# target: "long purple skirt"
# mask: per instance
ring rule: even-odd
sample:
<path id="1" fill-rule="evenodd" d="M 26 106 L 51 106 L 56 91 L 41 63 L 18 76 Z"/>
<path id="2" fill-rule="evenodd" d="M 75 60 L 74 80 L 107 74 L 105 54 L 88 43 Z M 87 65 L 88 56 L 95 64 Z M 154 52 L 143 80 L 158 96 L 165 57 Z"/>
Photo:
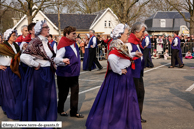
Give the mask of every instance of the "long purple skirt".
<path id="1" fill-rule="evenodd" d="M 89 48 L 86 48 L 85 51 L 83 62 L 83 70 L 88 70 L 89 60 Z M 94 61 L 93 64 L 91 68 L 91 70 L 95 69 L 96 67 Z"/>
<path id="2" fill-rule="evenodd" d="M 52 72 L 50 67 L 42 67 L 38 70 L 34 70 L 34 68 L 31 68 L 29 67 L 26 72 L 22 89 L 22 110 L 20 120 L 23 121 L 56 121 L 57 117 L 57 99 L 55 81 L 54 75 Z"/>
<path id="3" fill-rule="evenodd" d="M 10 67 L 7 67 L 6 71 L 0 70 L 0 97 L 1 105 L 3 110 L 7 115 L 8 118 L 13 119 L 19 119 L 20 114 L 21 110 L 21 96 L 22 84 L 21 80 L 18 75 L 17 75 L 11 71 Z M 19 70 L 21 75 L 22 78 L 23 76 L 23 71 L 21 67 L 22 66 L 19 66 Z"/>
<path id="4" fill-rule="evenodd" d="M 138 103 L 135 86 L 133 80 L 133 78 L 131 72 L 131 67 L 127 68 L 127 74 L 125 75 L 120 75 L 111 71 L 109 71 L 100 89 L 94 102 L 86 122 L 86 125 L 87 129 L 142 129 L 141 123 L 140 114 Z"/>

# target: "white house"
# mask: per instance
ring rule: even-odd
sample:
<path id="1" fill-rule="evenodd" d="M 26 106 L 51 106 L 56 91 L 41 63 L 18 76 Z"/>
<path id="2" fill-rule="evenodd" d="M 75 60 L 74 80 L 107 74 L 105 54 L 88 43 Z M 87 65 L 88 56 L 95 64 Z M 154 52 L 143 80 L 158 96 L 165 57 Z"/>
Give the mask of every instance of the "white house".
<path id="1" fill-rule="evenodd" d="M 95 30 L 96 33 L 100 34 L 109 35 L 116 25 L 120 23 L 118 18 L 113 12 L 110 8 L 108 8 L 92 14 L 60 14 L 61 30 L 63 33 L 63 29 L 67 26 L 72 26 L 76 27 L 77 31 L 77 33 L 83 34 L 84 33 L 89 33 L 87 32 L 91 29 Z M 32 21 L 36 23 L 38 21 L 43 20 L 45 19 L 50 29 L 50 34 L 54 35 L 58 35 L 58 18 L 57 14 L 45 14 L 41 11 L 40 10 Z M 17 23 L 13 28 L 15 28 L 18 32 L 19 35 L 21 35 L 21 27 L 28 24 L 27 17 L 25 14 Z"/>

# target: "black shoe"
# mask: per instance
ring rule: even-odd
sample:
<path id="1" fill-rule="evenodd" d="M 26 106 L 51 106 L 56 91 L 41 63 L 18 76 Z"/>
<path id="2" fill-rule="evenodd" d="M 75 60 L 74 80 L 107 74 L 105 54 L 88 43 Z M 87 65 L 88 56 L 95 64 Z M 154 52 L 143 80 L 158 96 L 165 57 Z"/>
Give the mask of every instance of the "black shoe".
<path id="1" fill-rule="evenodd" d="M 76 114 L 72 115 L 70 114 L 71 117 L 83 118 L 85 117 L 81 114 Z"/>
<path id="2" fill-rule="evenodd" d="M 147 121 L 141 118 L 141 123 L 146 123 Z"/>
<path id="3" fill-rule="evenodd" d="M 185 66 L 183 65 L 182 65 L 177 68 L 183 68 Z"/>
<path id="4" fill-rule="evenodd" d="M 169 66 L 168 68 L 175 68 L 173 66 Z"/>
<path id="5" fill-rule="evenodd" d="M 103 69 L 103 67 L 102 67 L 98 69 L 96 70 L 99 71 Z"/>
<path id="6" fill-rule="evenodd" d="M 67 116 L 69 115 L 65 112 L 61 112 L 60 114 L 59 112 L 60 116 Z"/>
<path id="7" fill-rule="evenodd" d="M 155 66 L 150 66 L 147 68 L 153 68 Z"/>

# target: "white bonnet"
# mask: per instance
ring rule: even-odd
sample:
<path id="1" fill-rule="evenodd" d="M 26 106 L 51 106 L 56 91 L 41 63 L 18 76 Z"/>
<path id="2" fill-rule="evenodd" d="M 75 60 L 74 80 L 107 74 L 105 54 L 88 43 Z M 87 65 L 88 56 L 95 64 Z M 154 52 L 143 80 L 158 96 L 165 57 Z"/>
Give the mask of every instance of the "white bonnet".
<path id="1" fill-rule="evenodd" d="M 90 35 L 88 34 L 86 34 L 89 39 L 90 37 Z"/>
<path id="2" fill-rule="evenodd" d="M 116 39 L 122 36 L 120 35 L 123 34 L 125 30 L 125 29 L 129 29 L 129 27 L 126 23 L 125 25 L 120 23 L 121 24 L 119 24 L 115 27 L 113 31 L 113 35 L 112 35 L 114 39 Z"/>
<path id="3" fill-rule="evenodd" d="M 40 34 L 42 30 L 43 24 L 46 23 L 46 20 L 42 21 L 38 21 L 34 27 L 35 33 L 36 36 L 40 35 Z"/>
<path id="4" fill-rule="evenodd" d="M 4 38 L 5 40 L 9 40 L 9 39 L 13 33 L 16 33 L 17 36 L 17 30 L 11 29 L 9 29 L 5 31 L 4 34 Z"/>

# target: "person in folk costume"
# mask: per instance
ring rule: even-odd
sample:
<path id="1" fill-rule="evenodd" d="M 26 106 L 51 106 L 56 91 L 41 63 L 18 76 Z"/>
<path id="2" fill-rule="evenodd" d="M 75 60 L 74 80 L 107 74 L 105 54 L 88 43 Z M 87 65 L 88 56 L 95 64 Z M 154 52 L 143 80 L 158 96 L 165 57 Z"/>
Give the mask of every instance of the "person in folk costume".
<path id="1" fill-rule="evenodd" d="M 86 41 L 85 42 L 85 52 L 83 62 L 83 70 L 88 70 L 89 61 L 90 57 L 89 52 L 89 44 L 90 36 L 91 35 L 87 34 L 85 36 Z M 93 64 L 91 68 L 91 70 L 95 69 L 96 67 L 94 61 Z"/>
<path id="2" fill-rule="evenodd" d="M 172 53 L 171 60 L 171 66 L 168 67 L 170 68 L 174 68 L 175 66 L 175 65 L 179 64 L 179 68 L 185 67 L 184 66 L 184 65 L 182 61 L 182 55 L 181 46 L 180 37 L 178 35 L 178 31 L 176 31 L 172 34 L 174 34 L 174 38 L 171 44 Z"/>
<path id="3" fill-rule="evenodd" d="M 132 70 L 133 79 L 135 84 L 137 95 L 139 106 L 139 108 L 141 116 L 142 116 L 143 105 L 145 91 L 144 88 L 143 76 L 144 66 L 144 62 L 143 57 L 140 58 L 134 61 L 136 69 L 134 70 Z M 131 47 L 132 45 L 130 52 L 134 52 L 138 51 L 142 53 L 143 48 L 140 41 L 141 38 L 144 34 L 144 32 L 147 27 L 144 23 L 138 22 L 137 22 L 132 26 L 131 31 L 131 32 L 128 42 L 131 43 Z M 146 122 L 146 120 L 142 119 L 142 117 L 141 118 L 141 122 Z"/>
<path id="4" fill-rule="evenodd" d="M 142 129 L 141 122 L 140 114 L 138 105 L 138 101 L 135 86 L 133 80 L 131 69 L 135 69 L 133 61 L 134 60 L 142 56 L 141 52 L 129 53 L 128 48 L 126 44 L 128 42 L 129 30 L 129 25 L 119 24 L 114 28 L 113 35 L 113 41 L 111 42 L 110 49 L 108 57 L 108 61 L 107 72 L 104 80 L 99 91 L 91 109 L 86 122 L 86 128 L 89 129 Z"/>
<path id="5" fill-rule="evenodd" d="M 151 41 L 147 31 L 144 32 L 144 37 L 142 43 L 142 47 L 144 48 L 143 51 L 144 64 L 144 68 L 146 68 L 148 65 L 149 68 L 153 68 L 154 66 L 151 59 Z"/>
<path id="6" fill-rule="evenodd" d="M 20 45 L 20 50 L 23 51 L 24 51 L 31 40 L 36 37 L 34 27 L 36 24 L 37 23 L 30 23 L 28 26 L 28 30 L 29 34 L 25 37 Z"/>
<path id="7" fill-rule="evenodd" d="M 29 24 L 27 28 L 28 28 L 28 30 L 29 34 L 25 37 L 20 45 L 19 44 L 21 52 L 23 52 L 26 48 L 31 40 L 36 37 L 35 34 L 34 27 L 36 24 L 37 23 L 32 23 L 30 24 Z M 22 62 L 21 61 L 21 65 L 23 69 L 23 70 L 25 74 L 28 67 L 27 65 Z"/>
<path id="8" fill-rule="evenodd" d="M 29 32 L 28 31 L 28 26 L 27 25 L 23 25 L 21 28 L 22 35 L 21 35 L 17 38 L 15 42 L 20 46 L 20 45 L 23 41 L 26 36 L 27 36 Z"/>
<path id="9" fill-rule="evenodd" d="M 22 69 L 19 65 L 20 61 L 20 54 L 21 54 L 19 46 L 15 43 L 15 41 L 17 37 L 17 31 L 12 29 L 9 29 L 5 31 L 4 36 L 5 40 L 3 44 L 2 42 L 0 45 L 0 104 L 5 114 L 7 114 L 7 117 L 13 119 L 19 119 L 21 106 L 21 91 L 22 86 L 21 77 L 23 77 L 23 73 Z"/>
<path id="10" fill-rule="evenodd" d="M 48 37 L 49 45 L 50 45 L 56 54 L 57 51 L 57 42 L 53 40 L 53 37 L 50 33 Z"/>
<path id="11" fill-rule="evenodd" d="M 73 117 L 81 118 L 85 117 L 83 115 L 78 113 L 78 102 L 79 88 L 79 84 L 80 66 L 81 66 L 79 50 L 78 46 L 76 42 L 76 28 L 71 26 L 68 26 L 64 28 L 63 35 L 64 35 L 61 39 L 58 46 L 57 47 L 57 53 L 55 61 L 58 66 L 57 69 L 56 74 L 57 74 L 58 94 L 59 98 L 58 105 L 58 113 L 62 116 L 68 116 L 68 115 L 64 110 L 64 104 L 67 98 L 69 92 L 69 88 L 71 88 L 70 105 L 70 116 Z"/>
<path id="12" fill-rule="evenodd" d="M 90 36 L 89 44 L 88 48 L 89 46 L 89 53 L 90 57 L 89 55 L 89 61 L 88 70 L 91 71 L 93 63 L 94 62 L 97 66 L 99 71 L 100 70 L 103 68 L 99 62 L 96 57 L 96 49 L 98 44 L 97 43 L 97 39 L 94 34 L 95 34 L 95 31 L 94 30 L 90 30 L 89 32 Z"/>
<path id="13" fill-rule="evenodd" d="M 28 65 L 28 68 L 24 78 L 22 93 L 22 110 L 20 120 L 23 121 L 55 121 L 57 118 L 57 97 L 56 93 L 55 76 L 55 72 L 56 66 L 53 60 L 55 56 L 55 52 L 53 50 L 50 46 L 48 41 L 47 38 L 49 35 L 49 28 L 46 22 L 47 21 L 40 21 L 38 22 L 37 22 L 34 28 L 35 33 L 36 37 L 32 39 L 25 50 L 21 55 L 21 61 L 27 65 Z"/>

